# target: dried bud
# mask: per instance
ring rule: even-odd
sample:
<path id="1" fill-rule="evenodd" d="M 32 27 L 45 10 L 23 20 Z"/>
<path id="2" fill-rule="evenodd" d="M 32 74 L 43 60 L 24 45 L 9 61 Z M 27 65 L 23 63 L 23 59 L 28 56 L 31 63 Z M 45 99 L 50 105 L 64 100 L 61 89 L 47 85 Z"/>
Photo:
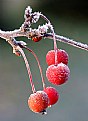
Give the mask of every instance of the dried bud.
<path id="1" fill-rule="evenodd" d="M 32 15 L 32 23 L 36 23 L 39 19 L 40 17 L 40 13 L 38 12 L 34 12 Z"/>
<path id="2" fill-rule="evenodd" d="M 17 50 L 13 48 L 13 53 L 17 56 L 21 56 L 21 53 Z"/>
<path id="3" fill-rule="evenodd" d="M 47 22 L 46 24 L 41 26 L 39 25 L 38 27 L 39 33 L 44 34 L 45 32 L 46 34 L 49 28 L 47 25 Z"/>
<path id="4" fill-rule="evenodd" d="M 28 6 L 25 11 L 24 19 L 25 17 L 25 19 L 29 17 L 30 17 L 30 16 L 32 12 L 32 10 L 30 6 Z"/>

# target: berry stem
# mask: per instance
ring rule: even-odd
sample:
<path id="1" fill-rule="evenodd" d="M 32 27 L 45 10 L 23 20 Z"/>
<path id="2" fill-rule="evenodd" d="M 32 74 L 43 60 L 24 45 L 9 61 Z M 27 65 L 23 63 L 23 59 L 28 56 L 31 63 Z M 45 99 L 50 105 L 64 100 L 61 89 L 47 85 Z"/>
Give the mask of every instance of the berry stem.
<path id="1" fill-rule="evenodd" d="M 18 47 L 18 49 L 20 52 L 24 60 L 27 70 L 30 81 L 30 82 L 32 89 L 32 90 L 34 94 L 36 92 L 34 84 L 32 79 L 32 75 L 30 70 L 29 63 L 28 62 L 25 54 L 21 47 Z"/>
<path id="2" fill-rule="evenodd" d="M 57 46 L 55 35 L 55 33 L 53 27 L 52 28 L 53 36 L 54 44 L 55 56 L 55 65 L 59 64 L 58 63 L 58 62 L 57 59 L 58 61 L 57 56 L 57 49 L 58 51 Z"/>
<path id="3" fill-rule="evenodd" d="M 53 37 L 54 43 L 55 56 L 55 65 L 59 64 L 58 63 L 57 58 L 57 49 L 58 51 L 57 46 L 55 35 L 54 29 L 50 21 L 47 17 L 42 14 L 40 14 L 41 17 L 48 22 L 50 26 L 48 27 L 51 29 Z"/>
<path id="4" fill-rule="evenodd" d="M 28 50 L 28 51 L 32 53 L 36 60 L 37 61 L 40 72 L 40 73 L 42 80 L 43 87 L 45 90 L 45 82 L 42 71 L 42 66 L 41 68 L 40 62 L 37 56 L 34 52 L 34 51 L 29 48 L 25 46 L 22 47 Z"/>
<path id="5" fill-rule="evenodd" d="M 47 17 L 40 13 L 41 18 L 42 18 L 49 23 L 50 23 L 50 21 Z"/>

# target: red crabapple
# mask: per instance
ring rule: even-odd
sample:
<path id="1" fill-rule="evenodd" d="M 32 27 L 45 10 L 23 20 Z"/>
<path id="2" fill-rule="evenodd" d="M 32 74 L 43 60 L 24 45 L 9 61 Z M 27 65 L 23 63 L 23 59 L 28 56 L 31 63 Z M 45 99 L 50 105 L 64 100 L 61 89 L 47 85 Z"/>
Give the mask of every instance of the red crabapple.
<path id="1" fill-rule="evenodd" d="M 57 90 L 53 87 L 46 87 L 44 90 L 45 93 L 46 91 L 46 95 L 47 94 L 49 98 L 49 102 L 48 106 L 54 105 L 58 100 L 59 98 L 59 94 Z"/>
<path id="2" fill-rule="evenodd" d="M 58 48 L 57 55 L 57 60 L 58 64 L 62 62 L 63 63 L 67 65 L 68 63 L 68 57 L 69 59 L 67 52 L 64 50 L 59 49 L 61 50 L 59 50 Z M 46 54 L 46 63 L 49 65 L 47 66 L 54 64 L 55 64 L 55 50 L 51 50 L 47 52 L 49 53 Z"/>
<path id="3" fill-rule="evenodd" d="M 46 72 L 46 76 L 49 82 L 50 82 L 55 85 L 60 85 L 64 83 L 68 80 L 70 74 L 70 70 L 69 70 L 68 66 L 62 63 L 61 63 L 57 65 L 51 65 L 47 68 Z"/>
<path id="4" fill-rule="evenodd" d="M 48 106 L 49 100 L 48 95 L 43 91 L 38 91 L 35 93 L 31 94 L 28 100 L 28 105 L 31 110 L 36 113 L 43 113 Z"/>
<path id="5" fill-rule="evenodd" d="M 43 38 L 41 36 L 39 37 L 32 37 L 32 39 L 34 42 L 38 42 Z"/>

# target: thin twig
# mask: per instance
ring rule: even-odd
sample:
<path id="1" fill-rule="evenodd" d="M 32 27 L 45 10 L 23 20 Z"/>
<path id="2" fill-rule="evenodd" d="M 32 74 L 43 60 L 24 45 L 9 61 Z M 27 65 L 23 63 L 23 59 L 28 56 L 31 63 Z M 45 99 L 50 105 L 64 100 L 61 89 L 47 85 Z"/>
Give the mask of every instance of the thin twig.
<path id="1" fill-rule="evenodd" d="M 37 56 L 34 52 L 34 51 L 29 48 L 25 46 L 21 46 L 26 49 L 30 52 L 32 53 L 36 60 L 37 61 L 40 72 L 40 73 L 42 80 L 43 88 L 45 88 L 45 81 L 43 75 L 42 69 L 40 63 L 40 62 Z"/>
<path id="2" fill-rule="evenodd" d="M 80 42 L 75 41 L 72 39 L 67 38 L 59 35 L 55 35 L 56 40 L 62 42 L 73 46 L 84 50 L 88 51 L 88 45 Z M 47 33 L 47 35 L 46 33 L 44 37 L 47 38 L 52 39 L 53 37 L 52 33 Z"/>
<path id="3" fill-rule="evenodd" d="M 1 31 L 0 29 L 0 37 L 7 40 L 11 38 L 12 36 L 12 38 L 17 37 L 25 37 L 23 36 L 27 37 L 33 35 L 33 33 L 31 32 L 27 32 L 29 31 L 25 32 L 21 31 L 21 29 L 17 29 L 19 30 L 9 31 L 5 32 L 7 31 Z M 59 35 L 55 35 L 56 40 L 70 45 L 78 48 L 83 49 L 87 51 L 88 51 L 88 45 L 80 42 L 75 41 L 72 39 L 67 38 Z M 47 33 L 43 35 L 42 36 L 49 39 L 53 39 L 53 34 L 51 33 Z M 37 34 L 36 36 L 38 36 Z M 36 34 L 36 33 L 35 32 L 35 34 Z"/>
<path id="4" fill-rule="evenodd" d="M 35 93 L 36 92 L 34 84 L 32 79 L 32 75 L 30 69 L 29 64 L 25 55 L 24 51 L 22 50 L 23 49 L 18 46 L 18 49 L 21 53 L 23 57 L 27 70 L 30 81 L 30 82 L 32 89 L 33 93 Z"/>

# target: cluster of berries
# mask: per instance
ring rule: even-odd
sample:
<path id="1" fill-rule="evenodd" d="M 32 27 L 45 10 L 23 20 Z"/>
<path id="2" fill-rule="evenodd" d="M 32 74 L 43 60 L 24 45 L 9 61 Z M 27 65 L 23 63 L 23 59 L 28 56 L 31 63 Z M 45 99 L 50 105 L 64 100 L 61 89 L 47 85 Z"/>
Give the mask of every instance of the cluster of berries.
<path id="1" fill-rule="evenodd" d="M 58 85 L 60 85 L 64 83 L 68 80 L 70 72 L 70 71 L 67 65 L 68 63 L 68 55 L 66 51 L 64 50 L 59 50 L 58 48 L 57 53 L 57 64 L 55 64 L 55 51 L 53 50 L 49 51 L 46 56 L 46 61 L 49 67 L 47 68 L 46 75 L 47 79 L 53 84 Z"/>
<path id="2" fill-rule="evenodd" d="M 68 63 L 68 55 L 66 51 L 64 50 L 58 49 L 57 46 L 55 37 L 55 33 L 53 27 L 51 23 L 44 15 L 39 12 L 36 12 L 32 13 L 32 8 L 31 10 L 30 5 L 25 11 L 25 17 L 24 15 L 25 21 L 23 25 L 22 25 L 21 29 L 25 31 L 25 32 L 30 30 L 30 32 L 31 34 L 27 36 L 30 38 L 35 42 L 39 42 L 42 38 L 47 32 L 49 28 L 51 30 L 54 42 L 54 50 L 51 50 L 47 53 L 46 58 L 46 62 L 48 66 L 47 70 L 46 71 L 46 76 L 49 82 L 50 82 L 55 85 L 59 85 L 63 84 L 68 80 L 70 73 L 70 71 L 67 65 Z M 31 52 L 34 56 L 37 62 L 39 67 L 42 80 L 43 88 L 43 90 L 41 91 L 36 91 L 35 88 L 34 84 L 32 80 L 32 76 L 28 62 L 24 53 L 22 49 L 19 49 L 24 59 L 27 69 L 30 81 L 31 86 L 32 88 L 33 94 L 30 95 L 28 101 L 28 105 L 31 110 L 36 113 L 40 113 L 45 114 L 47 108 L 52 106 L 53 105 L 57 102 L 59 98 L 59 94 L 57 90 L 53 87 L 52 86 L 46 87 L 45 84 L 44 78 L 42 73 L 42 69 L 39 62 L 38 58 L 34 52 L 30 49 L 25 46 L 20 45 L 22 46 L 21 47 L 26 49 Z M 39 25 L 38 29 L 34 29 L 30 28 L 31 24 L 36 23 L 38 21 L 40 17 L 44 19 L 47 23 L 45 25 L 41 26 Z"/>
<path id="3" fill-rule="evenodd" d="M 48 53 L 46 55 L 46 62 L 48 66 L 47 70 L 46 71 L 46 76 L 49 82 L 55 85 L 59 85 L 63 84 L 68 80 L 70 73 L 70 71 L 67 65 L 68 63 L 68 55 L 66 51 L 65 50 L 57 49 L 57 51 L 53 50 L 48 51 Z M 58 92 L 54 87 L 50 86 L 46 87 L 45 84 L 44 79 L 42 76 L 43 90 L 41 91 L 35 91 L 35 90 L 34 88 L 33 94 L 31 94 L 28 100 L 28 105 L 31 110 L 36 113 L 39 113 L 46 114 L 46 108 L 50 107 L 56 103 L 57 103 L 57 100 L 58 102 L 60 96 Z M 36 37 L 35 37 L 31 39 L 35 42 L 36 42 L 40 41 L 42 38 L 41 39 Z M 42 72 L 40 64 L 36 55 L 36 59 L 38 63 L 40 70 L 41 76 L 42 74 Z M 31 51 L 34 56 L 35 56 L 33 51 Z M 34 86 L 33 84 L 32 87 Z"/>

